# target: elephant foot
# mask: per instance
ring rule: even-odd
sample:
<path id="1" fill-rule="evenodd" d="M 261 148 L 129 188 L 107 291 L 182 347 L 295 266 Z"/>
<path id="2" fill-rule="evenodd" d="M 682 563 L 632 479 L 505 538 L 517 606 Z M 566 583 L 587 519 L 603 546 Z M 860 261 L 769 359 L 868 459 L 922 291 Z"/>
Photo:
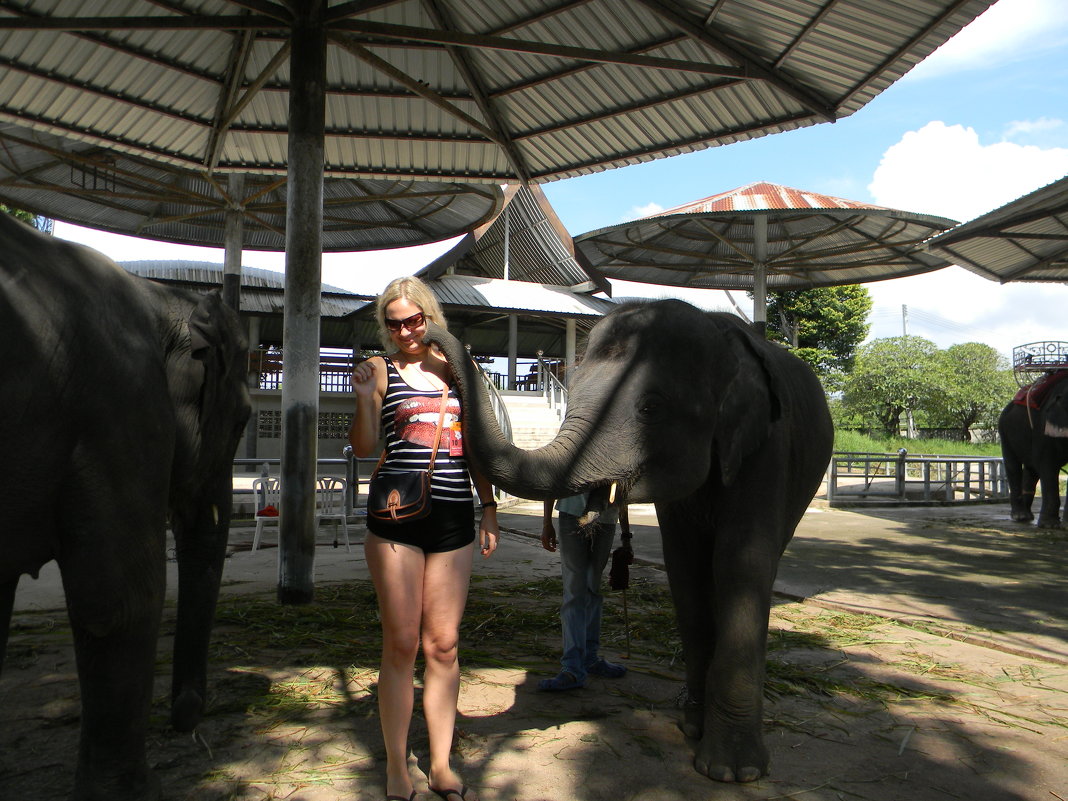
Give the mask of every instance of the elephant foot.
<path id="1" fill-rule="evenodd" d="M 1028 523 L 1034 520 L 1034 515 L 1030 512 L 1012 512 L 1010 516 L 1012 521 L 1017 522 Z"/>
<path id="2" fill-rule="evenodd" d="M 190 689 L 185 689 L 172 701 L 171 716 L 171 724 L 176 731 L 185 733 L 193 731 L 201 720 L 204 703 L 202 696 L 198 693 Z"/>
<path id="3" fill-rule="evenodd" d="M 755 781 L 768 772 L 769 756 L 759 730 L 754 732 L 736 729 L 720 733 L 713 731 L 706 734 L 700 744 L 694 763 L 695 769 L 700 773 L 716 781 L 745 783 Z"/>
<path id="4" fill-rule="evenodd" d="M 1059 517 L 1040 516 L 1036 525 L 1040 528 L 1055 529 L 1061 529 L 1061 523 Z"/>
<path id="5" fill-rule="evenodd" d="M 683 720 L 679 727 L 687 739 L 701 740 L 704 732 L 704 706 L 701 702 L 690 699 L 685 703 Z"/>
<path id="6" fill-rule="evenodd" d="M 76 776 L 74 791 L 71 797 L 72 801 L 159 801 L 163 798 L 160 780 L 145 764 L 142 769 L 126 775 L 105 780 L 88 781 Z"/>

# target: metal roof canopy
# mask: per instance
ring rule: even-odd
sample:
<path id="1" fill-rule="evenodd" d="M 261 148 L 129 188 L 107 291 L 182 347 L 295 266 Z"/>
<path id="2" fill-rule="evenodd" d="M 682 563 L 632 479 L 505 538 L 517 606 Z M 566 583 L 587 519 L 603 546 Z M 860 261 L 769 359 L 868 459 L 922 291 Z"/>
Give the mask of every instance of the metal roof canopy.
<path id="1" fill-rule="evenodd" d="M 611 296 L 611 284 L 592 267 L 584 256 L 576 252 L 573 241 L 539 186 L 511 185 L 506 189 L 504 207 L 492 221 L 471 231 L 450 250 L 416 274 L 428 280 L 448 273 L 453 273 L 569 287 L 572 291 L 590 293 L 600 291 Z"/>
<path id="2" fill-rule="evenodd" d="M 375 2 L 248 0 L 50 0 L 0 0 L 0 113 L 72 137 L 193 169 L 284 173 L 289 163 L 290 88 L 305 80 L 294 69 L 295 31 L 315 31 L 322 63 L 324 169 L 334 175 L 543 182 L 831 121 L 856 112 L 989 6 L 994 0 L 848 0 L 784 4 L 779 0 L 642 0 L 583 2 L 471 0 L 431 4 L 415 0 Z"/>
<path id="3" fill-rule="evenodd" d="M 244 267 L 241 272 L 241 313 L 259 318 L 259 342 L 250 342 L 250 346 L 265 345 L 280 346 L 282 342 L 284 302 L 284 283 L 282 274 L 270 270 Z M 354 334 L 353 315 L 369 305 L 373 306 L 374 295 L 355 292 L 324 284 L 321 288 L 320 336 L 322 347 L 348 348 L 353 346 Z M 180 260 L 139 260 L 118 263 L 127 271 L 152 280 L 202 292 L 219 288 L 224 279 L 224 266 L 218 263 Z M 377 338 L 373 333 L 370 338 L 361 342 L 376 342 Z"/>
<path id="4" fill-rule="evenodd" d="M 228 212 L 236 212 L 243 220 L 242 249 L 284 251 L 287 198 L 285 176 L 247 175 L 237 195 L 225 176 L 214 175 L 205 170 L 182 168 L 0 121 L 0 201 L 46 217 L 105 231 L 182 244 L 224 247 Z M 324 180 L 323 252 L 360 251 L 414 246 L 457 236 L 494 218 L 503 204 L 503 193 L 495 186 L 404 180 L 351 178 Z"/>
<path id="5" fill-rule="evenodd" d="M 993 0 L 850 0 L 785 8 L 780 0 L 627 0 L 620 2 L 457 0 L 451 3 L 242 0 L 95 0 L 52 0 L 44 12 L 35 0 L 0 0 L 0 117 L 25 122 L 43 130 L 162 161 L 214 171 L 288 173 L 286 344 L 295 357 L 283 383 L 282 517 L 280 521 L 279 600 L 299 604 L 313 600 L 314 471 L 303 454 L 314 453 L 318 402 L 318 311 L 324 174 L 525 182 L 547 181 L 829 121 L 854 113 L 987 8 Z"/>
<path id="6" fill-rule="evenodd" d="M 758 182 L 631 222 L 596 230 L 576 237 L 576 246 L 599 271 L 611 278 L 645 283 L 711 289 L 748 289 L 754 292 L 754 322 L 764 322 L 767 289 L 798 289 L 860 283 L 918 274 L 948 266 L 948 261 L 922 250 L 925 239 L 956 224 L 954 220 L 881 207 L 763 182 Z"/>
<path id="7" fill-rule="evenodd" d="M 986 278 L 1003 283 L 1015 281 L 1032 282 L 1068 282 L 1068 175 L 988 213 L 940 234 L 928 243 L 930 249 L 954 263 Z"/>
<path id="8" fill-rule="evenodd" d="M 519 356 L 532 359 L 540 351 L 557 358 L 565 354 L 565 322 L 574 321 L 578 329 L 587 333 L 605 313 L 616 307 L 612 301 L 576 293 L 565 287 L 458 275 L 444 275 L 426 282 L 441 304 L 450 325 L 477 356 L 495 356 L 505 352 L 509 344 L 508 316 L 514 314 L 522 317 L 517 344 Z M 355 292 L 323 284 L 322 291 L 321 343 L 327 347 L 355 347 L 377 351 L 381 346 L 374 314 L 375 295 Z M 283 281 L 277 272 L 248 267 L 242 271 L 242 311 L 272 318 L 261 323 L 262 343 L 282 346 Z M 133 261 L 120 264 L 126 270 L 149 278 L 202 290 L 217 287 L 223 274 L 221 264 L 178 261 Z"/>
<path id="9" fill-rule="evenodd" d="M 521 318 L 516 344 L 519 357 L 534 358 L 539 350 L 550 356 L 561 357 L 565 355 L 565 334 L 568 320 L 585 333 L 616 304 L 611 301 L 575 293 L 564 287 L 448 274 L 426 282 L 441 304 L 451 326 L 477 356 L 495 356 L 508 351 L 510 333 L 507 317 L 514 314 Z M 321 344 L 326 347 L 378 350 L 381 346 L 374 314 L 374 294 L 351 291 L 323 284 L 321 288 Z M 242 268 L 241 312 L 260 317 L 260 345 L 282 346 L 283 277 L 277 272 L 255 268 Z M 200 291 L 218 288 L 223 281 L 223 266 L 217 263 L 173 260 L 140 260 L 119 263 L 124 270 L 147 278 Z"/>

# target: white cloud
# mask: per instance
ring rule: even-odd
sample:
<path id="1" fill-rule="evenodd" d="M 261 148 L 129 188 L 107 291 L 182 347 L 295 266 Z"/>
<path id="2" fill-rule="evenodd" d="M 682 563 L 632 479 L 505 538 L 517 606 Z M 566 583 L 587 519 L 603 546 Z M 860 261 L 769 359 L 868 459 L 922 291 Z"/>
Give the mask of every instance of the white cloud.
<path id="1" fill-rule="evenodd" d="M 1066 125 L 1062 119 L 1042 117 L 1034 120 L 1011 121 L 1006 127 L 1004 134 L 1006 141 L 1019 137 L 1025 137 L 1057 131 Z"/>
<path id="2" fill-rule="evenodd" d="M 633 207 L 620 222 L 627 222 L 660 213 L 665 210 L 664 207 L 654 202 L 651 202 L 645 205 Z"/>
<path id="3" fill-rule="evenodd" d="M 986 11 L 908 73 L 907 79 L 929 79 L 964 70 L 996 68 L 1004 64 L 1028 58 L 1040 51 L 1063 48 L 1068 40 L 1068 4 L 1060 0 L 998 0 Z"/>
<path id="4" fill-rule="evenodd" d="M 868 188 L 876 204 L 968 221 L 1068 174 L 1068 148 L 1042 148 L 1003 141 L 984 145 L 974 129 L 935 121 L 905 135 L 885 152 Z M 949 321 L 953 326 L 912 326 L 909 333 L 927 337 L 943 348 L 956 342 L 977 341 L 988 343 L 1008 355 L 1013 346 L 1044 339 L 1068 339 L 1068 330 L 1062 324 L 1068 289 L 1064 284 L 1042 285 L 1017 283 L 1000 285 L 954 266 L 927 275 L 870 284 L 874 305 L 872 337 L 896 336 L 901 333 L 900 309 L 902 304 L 927 313 L 917 316 Z"/>
<path id="5" fill-rule="evenodd" d="M 944 216 L 962 222 L 969 220 L 1062 177 L 1068 172 L 1068 148 L 1042 148 L 1003 141 L 987 145 L 982 144 L 974 129 L 933 120 L 918 131 L 909 131 L 885 152 L 868 188 L 877 204 L 905 210 Z"/>

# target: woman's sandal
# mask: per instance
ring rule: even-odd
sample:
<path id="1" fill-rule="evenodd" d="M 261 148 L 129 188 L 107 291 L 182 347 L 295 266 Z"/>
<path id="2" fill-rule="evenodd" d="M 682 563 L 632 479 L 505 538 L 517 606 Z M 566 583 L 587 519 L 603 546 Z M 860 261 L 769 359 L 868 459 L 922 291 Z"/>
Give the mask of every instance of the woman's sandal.
<path id="1" fill-rule="evenodd" d="M 406 798 L 402 796 L 396 795 L 387 795 L 385 801 L 415 801 L 417 795 L 417 791 L 413 789 L 413 790 L 410 796 Z"/>
<path id="2" fill-rule="evenodd" d="M 466 796 L 468 789 L 464 784 L 460 790 L 452 789 L 439 789 L 431 787 L 428 787 L 429 790 L 437 795 L 445 801 L 450 801 L 450 796 L 456 796 L 462 801 L 466 801 Z"/>

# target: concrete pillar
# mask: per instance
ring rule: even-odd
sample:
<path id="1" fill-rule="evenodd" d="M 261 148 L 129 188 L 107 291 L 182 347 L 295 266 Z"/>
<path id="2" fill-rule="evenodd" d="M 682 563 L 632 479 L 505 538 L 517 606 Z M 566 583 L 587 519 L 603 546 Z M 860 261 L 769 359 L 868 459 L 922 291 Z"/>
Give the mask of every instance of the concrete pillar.
<path id="1" fill-rule="evenodd" d="M 231 200 L 231 207 L 226 210 L 224 225 L 224 249 L 223 298 L 225 303 L 236 311 L 240 311 L 240 293 L 242 266 L 243 232 L 243 216 L 239 205 L 244 197 L 244 184 L 245 176 L 241 174 L 230 174 L 228 178 L 228 190 Z"/>
<path id="2" fill-rule="evenodd" d="M 319 394 L 319 365 L 325 111 L 325 0 L 309 0 L 292 6 L 296 17 L 292 34 L 289 104 L 285 301 L 283 355 L 281 490 L 278 600 L 284 604 L 307 604 L 314 600 L 315 491 Z"/>
<path id="3" fill-rule="evenodd" d="M 762 336 L 766 336 L 767 302 L 767 215 L 760 214 L 754 216 L 754 298 L 753 327 Z"/>

